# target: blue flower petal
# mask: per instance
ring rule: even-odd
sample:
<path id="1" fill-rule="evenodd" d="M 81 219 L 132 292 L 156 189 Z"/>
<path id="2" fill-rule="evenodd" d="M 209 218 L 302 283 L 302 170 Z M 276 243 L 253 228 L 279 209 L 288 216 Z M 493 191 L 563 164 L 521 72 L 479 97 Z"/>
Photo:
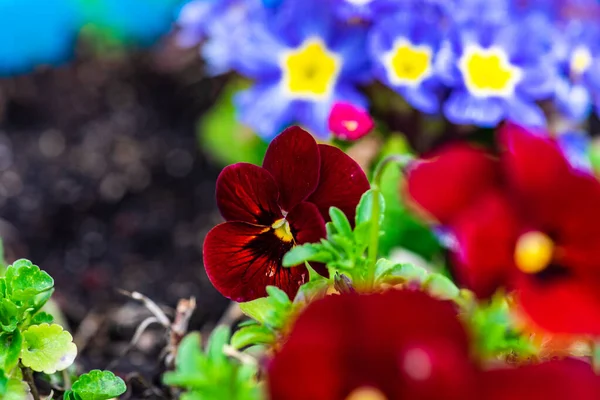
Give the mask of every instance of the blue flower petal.
<path id="1" fill-rule="evenodd" d="M 503 119 L 505 112 L 503 101 L 496 98 L 481 98 L 475 97 L 464 91 L 454 91 L 446 101 L 443 108 L 445 116 L 452 122 L 458 124 L 472 124 L 484 127 L 491 127 L 495 126 Z"/>
<path id="2" fill-rule="evenodd" d="M 582 85 L 573 85 L 565 78 L 558 80 L 555 90 L 555 100 L 558 110 L 569 119 L 575 121 L 582 121 L 588 116 L 591 110 L 591 97 L 589 91 Z"/>
<path id="3" fill-rule="evenodd" d="M 433 90 L 429 90 L 422 85 L 415 87 L 410 87 L 402 88 L 399 92 L 405 99 L 410 104 L 416 109 L 427 114 L 434 114 L 439 112 L 440 104 L 439 96 L 435 94 Z"/>
<path id="4" fill-rule="evenodd" d="M 241 92 L 234 98 L 239 120 L 250 127 L 258 134 L 267 140 L 273 139 L 280 131 L 284 127 L 293 121 L 292 114 L 291 102 L 286 100 L 281 94 L 278 85 L 269 83 L 262 83 L 256 85 L 249 89 Z"/>
<path id="5" fill-rule="evenodd" d="M 533 127 L 546 127 L 546 120 L 542 109 L 532 101 L 527 101 L 517 96 L 515 96 L 506 102 L 507 114 L 507 119 L 508 119 L 524 126 Z"/>

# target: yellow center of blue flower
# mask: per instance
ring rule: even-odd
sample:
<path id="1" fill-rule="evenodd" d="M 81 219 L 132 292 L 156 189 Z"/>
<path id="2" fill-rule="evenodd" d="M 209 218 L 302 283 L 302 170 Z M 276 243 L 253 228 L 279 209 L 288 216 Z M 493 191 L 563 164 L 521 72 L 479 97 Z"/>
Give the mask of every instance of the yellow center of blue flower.
<path id="1" fill-rule="evenodd" d="M 570 64 L 570 72 L 575 75 L 579 76 L 586 72 L 590 67 L 593 61 L 592 55 L 590 51 L 587 47 L 581 45 L 576 47 L 573 51 L 571 55 Z"/>
<path id="2" fill-rule="evenodd" d="M 472 95 L 479 97 L 488 97 L 492 96 L 503 97 L 509 97 L 514 93 L 515 87 L 522 77 L 522 72 L 520 68 L 511 64 L 507 57 L 505 52 L 500 48 L 494 47 L 487 49 L 472 45 L 466 47 L 463 55 L 459 61 L 459 68 L 461 71 L 467 88 Z"/>
<path id="3" fill-rule="evenodd" d="M 356 389 L 351 392 L 349 396 L 347 396 L 345 400 L 387 400 L 387 397 L 378 389 L 371 387 L 364 386 Z"/>
<path id="4" fill-rule="evenodd" d="M 328 50 L 322 40 L 318 38 L 309 38 L 301 46 L 288 52 L 283 55 L 281 65 L 283 72 L 283 81 L 284 90 L 293 97 L 302 99 L 319 100 L 329 97 L 335 84 L 341 66 L 341 62 L 339 56 Z"/>
<path id="5" fill-rule="evenodd" d="M 417 86 L 427 77 L 431 74 L 432 54 L 432 50 L 428 46 L 422 45 L 414 45 L 405 39 L 401 38 L 395 41 L 391 50 L 384 55 L 384 62 L 386 66 L 388 78 L 392 84 L 399 85 Z"/>
<path id="6" fill-rule="evenodd" d="M 551 238 L 539 231 L 532 231 L 521 235 L 517 242 L 515 250 L 515 263 L 518 269 L 529 274 L 534 274 L 542 271 L 548 267 L 553 259 L 555 246 Z"/>
<path id="7" fill-rule="evenodd" d="M 293 241 L 293 237 L 290 226 L 285 218 L 281 218 L 273 223 L 271 227 L 274 231 L 275 235 L 284 242 L 288 243 Z"/>

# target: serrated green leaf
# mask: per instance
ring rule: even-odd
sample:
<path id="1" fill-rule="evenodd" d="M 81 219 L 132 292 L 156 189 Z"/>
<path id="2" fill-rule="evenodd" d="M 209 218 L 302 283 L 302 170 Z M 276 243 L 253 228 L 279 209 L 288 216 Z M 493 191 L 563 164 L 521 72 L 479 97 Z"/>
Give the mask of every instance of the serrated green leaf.
<path id="1" fill-rule="evenodd" d="M 164 383 L 171 386 L 188 387 L 196 387 L 206 382 L 206 375 L 207 371 L 202 367 L 207 364 L 207 360 L 201 349 L 201 337 L 199 333 L 193 332 L 184 337 L 179 346 L 175 363 L 176 367 L 176 371 L 169 371 L 163 375 L 163 379 Z"/>
<path id="2" fill-rule="evenodd" d="M 378 191 L 372 189 L 368 189 L 362 196 L 356 210 L 355 225 L 357 226 L 363 223 L 371 221 L 372 212 L 374 199 L 375 199 L 375 193 L 378 193 L 379 205 L 379 224 L 383 223 L 383 218 L 385 210 L 385 200 L 383 195 Z"/>
<path id="3" fill-rule="evenodd" d="M 270 344 L 274 342 L 276 338 L 273 332 L 267 327 L 259 325 L 249 326 L 243 327 L 235 332 L 234 333 L 231 338 L 231 345 L 238 350 L 251 345 L 260 344 Z"/>
<path id="4" fill-rule="evenodd" d="M 51 374 L 69 367 L 73 362 L 77 354 L 77 349 L 69 332 L 64 331 L 62 327 L 56 324 L 51 325 L 44 323 L 45 324 L 30 326 L 23 334 L 23 339 L 21 355 L 21 360 L 24 365 L 35 371 Z"/>
<path id="5" fill-rule="evenodd" d="M 38 266 L 32 264 L 27 260 L 19 260 L 9 267 L 6 276 L 6 281 L 8 288 L 9 297 L 14 301 L 26 301 L 30 300 L 41 293 L 49 291 L 53 288 L 54 284 L 53 278 L 45 272 L 40 270 Z"/>
<path id="6" fill-rule="evenodd" d="M 339 208 L 335 207 L 330 207 L 329 212 L 330 217 L 333 224 L 338 234 L 348 237 L 352 235 L 352 229 L 351 225 L 346 216 Z"/>
<path id="7" fill-rule="evenodd" d="M 263 324 L 267 323 L 267 319 L 274 310 L 274 306 L 272 305 L 267 297 L 263 297 L 252 301 L 245 302 L 238 304 L 242 312 L 251 318 Z"/>
<path id="8" fill-rule="evenodd" d="M 32 317 L 31 321 L 31 325 L 35 325 L 44 324 L 42 323 L 50 324 L 54 321 L 54 317 L 50 314 L 45 312 L 38 312 Z"/>
<path id="9" fill-rule="evenodd" d="M 13 333 L 4 333 L 0 334 L 0 368 L 6 371 L 11 371 L 17 366 L 21 352 L 22 342 L 22 335 L 18 330 Z"/>
<path id="10" fill-rule="evenodd" d="M 112 372 L 108 371 L 93 370 L 85 374 L 81 375 L 77 381 L 72 384 L 72 391 L 83 399 L 90 400 L 108 400 L 117 397 L 124 393 L 127 389 L 125 382 L 120 378 L 116 376 Z"/>
<path id="11" fill-rule="evenodd" d="M 312 261 L 325 263 L 329 262 L 333 258 L 330 252 L 323 248 L 322 244 L 314 244 L 310 243 L 294 247 L 284 255 L 282 262 L 284 267 L 291 267 L 303 264 L 303 263 Z"/>
<path id="12" fill-rule="evenodd" d="M 5 298 L 0 301 L 0 326 L 3 332 L 11 332 L 15 331 L 19 322 L 20 313 L 19 309 L 13 302 Z"/>
<path id="13" fill-rule="evenodd" d="M 286 293 L 282 290 L 275 286 L 266 286 L 266 290 L 270 299 L 275 302 L 274 305 L 281 307 L 286 307 L 291 305 L 291 301 Z"/>

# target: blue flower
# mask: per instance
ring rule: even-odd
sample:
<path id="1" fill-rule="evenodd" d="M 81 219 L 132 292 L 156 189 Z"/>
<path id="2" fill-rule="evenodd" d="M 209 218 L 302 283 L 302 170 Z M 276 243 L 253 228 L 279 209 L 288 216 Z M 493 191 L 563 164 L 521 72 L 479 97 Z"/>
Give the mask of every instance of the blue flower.
<path id="1" fill-rule="evenodd" d="M 293 123 L 300 123 L 322 138 L 328 134 L 327 123 L 328 115 L 334 102 L 343 101 L 366 107 L 366 102 L 354 85 L 370 80 L 370 64 L 365 54 L 366 46 L 366 32 L 364 27 L 357 25 L 347 25 L 332 17 L 331 9 L 318 2 L 308 0 L 303 2 L 289 1 L 283 4 L 274 15 L 254 14 L 254 19 L 249 22 L 248 33 L 237 47 L 235 69 L 241 74 L 254 80 L 256 84 L 236 98 L 240 120 L 257 131 L 263 137 L 271 139 L 284 127 Z"/>
<path id="2" fill-rule="evenodd" d="M 414 0 L 331 0 L 334 4 L 334 11 L 337 17 L 347 21 L 354 20 L 374 21 L 377 17 L 381 17 L 397 9 L 399 5 L 404 5 L 409 2 L 414 2 Z"/>
<path id="3" fill-rule="evenodd" d="M 180 28 L 176 37 L 179 47 L 191 47 L 202 43 L 201 54 L 207 65 L 207 72 L 212 75 L 222 74 L 231 71 L 233 60 L 236 56 L 241 39 L 247 35 L 248 22 L 251 18 L 251 14 L 263 12 L 259 0 L 193 0 L 182 7 L 178 17 L 177 23 Z"/>
<path id="4" fill-rule="evenodd" d="M 592 172 L 592 168 L 590 156 L 590 149 L 591 141 L 589 136 L 585 132 L 579 131 L 569 131 L 558 135 L 557 140 L 558 143 L 565 156 L 573 167 L 588 172 Z"/>
<path id="5" fill-rule="evenodd" d="M 502 119 L 509 119 L 526 126 L 545 126 L 545 116 L 535 101 L 551 97 L 556 80 L 556 65 L 551 55 L 546 26 L 537 18 L 516 18 L 514 22 L 501 19 L 483 19 L 471 20 L 455 26 L 445 46 L 441 49 L 437 59 L 439 71 L 445 82 L 452 90 L 443 107 L 445 116 L 452 122 L 460 124 L 471 124 L 490 127 L 497 125 Z"/>
<path id="6" fill-rule="evenodd" d="M 558 110 L 568 119 L 577 123 L 587 118 L 592 109 L 592 96 L 596 93 L 600 94 L 600 28 L 597 24 L 579 20 L 573 20 L 566 23 L 561 30 L 557 31 L 556 44 L 554 48 L 554 53 L 557 59 L 560 75 L 555 90 L 555 103 Z"/>
<path id="7" fill-rule="evenodd" d="M 66 61 L 72 57 L 77 35 L 81 26 L 81 22 L 75 6 L 71 0 L 1 0 L 0 5 L 0 75 L 9 75 L 28 72 L 38 65 L 55 65 Z"/>
<path id="8" fill-rule="evenodd" d="M 425 113 L 437 113 L 439 109 L 442 85 L 435 71 L 434 64 L 434 59 L 443 38 L 443 33 L 439 30 L 440 18 L 429 16 L 410 10 L 404 10 L 383 19 L 373 27 L 370 36 L 369 47 L 374 66 L 374 73 L 377 78 L 398 92 L 415 108 Z"/>

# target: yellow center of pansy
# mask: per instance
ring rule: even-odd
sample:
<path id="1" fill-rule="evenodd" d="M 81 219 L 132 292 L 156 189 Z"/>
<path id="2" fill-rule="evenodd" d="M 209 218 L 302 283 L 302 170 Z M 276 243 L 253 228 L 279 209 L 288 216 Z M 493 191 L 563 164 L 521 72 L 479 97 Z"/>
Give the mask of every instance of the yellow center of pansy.
<path id="1" fill-rule="evenodd" d="M 282 83 L 285 91 L 295 98 L 317 100 L 325 98 L 329 96 L 333 90 L 341 65 L 341 61 L 338 55 L 328 50 L 322 40 L 318 38 L 309 38 L 301 46 L 288 52 L 283 55 L 281 65 L 283 73 Z"/>
<path id="2" fill-rule="evenodd" d="M 271 227 L 274 231 L 275 235 L 284 242 L 288 243 L 293 241 L 293 237 L 290 226 L 285 218 L 281 218 L 273 223 Z"/>
<path id="3" fill-rule="evenodd" d="M 459 68 L 461 71 L 467 88 L 472 95 L 480 97 L 487 97 L 491 96 L 504 97 L 510 96 L 514 93 L 515 87 L 522 77 L 522 72 L 520 68 L 511 64 L 503 50 L 495 47 L 485 49 L 478 46 L 467 46 L 463 55 L 459 61 Z"/>
<path id="4" fill-rule="evenodd" d="M 533 274 L 540 272 L 550 265 L 554 255 L 555 245 L 551 238 L 539 231 L 532 231 L 521 235 L 517 242 L 515 250 L 515 262 L 518 269 L 526 273 Z"/>
<path id="5" fill-rule="evenodd" d="M 378 389 L 371 387 L 363 386 L 365 387 L 360 387 L 352 391 L 349 396 L 347 396 L 345 400 L 387 400 L 387 397 Z"/>
<path id="6" fill-rule="evenodd" d="M 581 75 L 588 70 L 591 65 L 593 61 L 592 55 L 590 51 L 587 47 L 583 46 L 578 46 L 573 50 L 570 61 L 570 69 L 571 73 L 577 75 L 577 76 Z"/>
<path id="7" fill-rule="evenodd" d="M 414 45 L 405 39 L 401 38 L 395 41 L 391 50 L 384 55 L 384 63 L 386 66 L 388 78 L 392 84 L 401 85 L 415 86 L 419 84 L 427 77 L 431 74 L 432 54 L 432 50 L 428 46 L 422 45 Z"/>

